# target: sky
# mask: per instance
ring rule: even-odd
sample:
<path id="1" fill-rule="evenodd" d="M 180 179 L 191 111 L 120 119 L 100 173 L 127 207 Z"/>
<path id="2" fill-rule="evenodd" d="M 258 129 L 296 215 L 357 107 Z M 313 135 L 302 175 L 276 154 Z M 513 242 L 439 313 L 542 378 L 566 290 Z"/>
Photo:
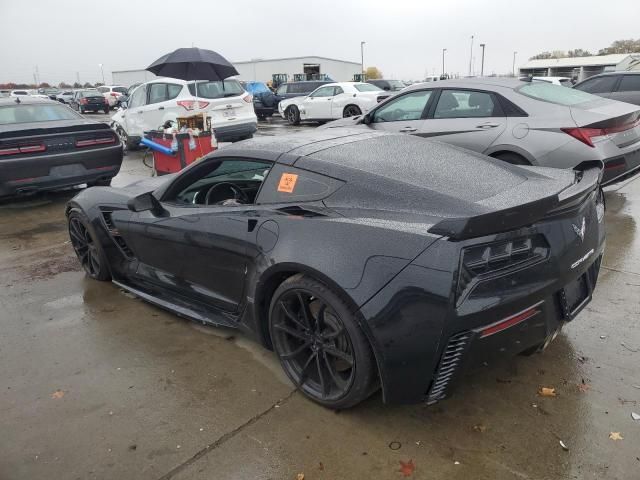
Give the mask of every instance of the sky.
<path id="1" fill-rule="evenodd" d="M 110 83 L 112 70 L 143 69 L 159 57 L 177 48 L 193 46 L 215 50 L 231 61 L 315 55 L 360 62 L 360 41 L 364 41 L 364 66 L 377 66 L 387 78 L 418 80 L 442 71 L 442 49 L 446 47 L 445 70 L 451 73 L 468 74 L 471 57 L 475 74 L 480 72 L 481 43 L 486 44 L 484 74 L 511 72 L 514 52 L 517 66 L 541 51 L 581 48 L 596 52 L 615 40 L 640 37 L 640 0 L 535 0 L 439 0 L 318 0 L 313 2 L 301 0 L 191 0 L 187 2 L 160 0 L 110 0 L 106 2 L 75 0 L 17 2 L 9 0 L 0 0 L 0 82 L 33 82 L 36 67 L 40 79 L 49 83 L 102 81 L 102 63 L 106 82 Z M 471 52 L 471 35 L 474 39 L 473 58 Z"/>

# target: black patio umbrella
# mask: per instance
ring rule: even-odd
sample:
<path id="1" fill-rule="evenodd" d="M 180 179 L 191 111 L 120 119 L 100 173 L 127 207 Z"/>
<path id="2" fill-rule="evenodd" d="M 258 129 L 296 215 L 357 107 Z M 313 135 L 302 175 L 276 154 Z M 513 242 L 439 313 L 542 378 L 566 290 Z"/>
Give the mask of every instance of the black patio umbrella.
<path id="1" fill-rule="evenodd" d="M 195 80 L 200 80 L 219 81 L 235 75 L 239 75 L 239 73 L 231 63 L 222 56 L 216 52 L 209 50 L 192 47 L 193 48 L 180 48 L 159 58 L 146 69 L 159 76 L 174 78 L 190 81 Z"/>

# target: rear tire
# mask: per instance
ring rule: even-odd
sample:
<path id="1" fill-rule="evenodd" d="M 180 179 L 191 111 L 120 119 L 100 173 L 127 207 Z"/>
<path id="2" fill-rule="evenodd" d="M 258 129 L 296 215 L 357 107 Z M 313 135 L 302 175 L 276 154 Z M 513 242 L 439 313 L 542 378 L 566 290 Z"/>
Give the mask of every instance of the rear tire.
<path id="1" fill-rule="evenodd" d="M 300 116 L 299 109 L 294 105 L 287 107 L 286 111 L 285 112 L 285 116 L 287 120 L 290 125 L 299 125 L 300 123 Z"/>
<path id="2" fill-rule="evenodd" d="M 353 313 L 346 302 L 331 288 L 311 277 L 298 273 L 284 281 L 274 292 L 270 306 L 269 321 L 269 331 L 274 349 L 286 374 L 303 394 L 313 401 L 331 409 L 343 409 L 351 407 L 363 401 L 377 389 L 377 368 L 371 348 Z"/>
<path id="3" fill-rule="evenodd" d="M 358 116 L 362 114 L 361 109 L 356 105 L 348 105 L 344 108 L 343 113 L 343 118 L 351 117 L 354 116 Z"/>
<path id="4" fill-rule="evenodd" d="M 511 164 L 516 165 L 532 165 L 527 159 L 520 155 L 512 152 L 502 152 L 495 155 L 492 155 L 493 157 Z"/>
<path id="5" fill-rule="evenodd" d="M 86 215 L 80 209 L 72 209 L 68 217 L 68 226 L 71 243 L 82 266 L 88 276 L 96 280 L 103 281 L 107 281 L 111 279 L 107 258 L 102 247 L 95 234 Z"/>

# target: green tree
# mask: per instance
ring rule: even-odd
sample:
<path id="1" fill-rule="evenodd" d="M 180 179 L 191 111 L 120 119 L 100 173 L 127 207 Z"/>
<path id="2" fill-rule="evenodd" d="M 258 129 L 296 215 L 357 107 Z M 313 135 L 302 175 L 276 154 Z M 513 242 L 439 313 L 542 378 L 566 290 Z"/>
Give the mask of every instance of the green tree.
<path id="1" fill-rule="evenodd" d="M 530 60 L 545 59 L 552 59 L 563 58 L 567 57 L 567 53 L 565 51 L 559 50 L 555 50 L 551 52 L 547 51 L 542 52 L 532 57 L 530 57 Z"/>
<path id="2" fill-rule="evenodd" d="M 82 88 L 82 84 L 78 82 L 74 82 L 73 87 L 73 88 L 77 89 Z"/>
<path id="3" fill-rule="evenodd" d="M 367 79 L 379 79 L 383 78 L 383 74 L 382 73 L 377 67 L 373 66 L 365 68 L 365 74 Z"/>

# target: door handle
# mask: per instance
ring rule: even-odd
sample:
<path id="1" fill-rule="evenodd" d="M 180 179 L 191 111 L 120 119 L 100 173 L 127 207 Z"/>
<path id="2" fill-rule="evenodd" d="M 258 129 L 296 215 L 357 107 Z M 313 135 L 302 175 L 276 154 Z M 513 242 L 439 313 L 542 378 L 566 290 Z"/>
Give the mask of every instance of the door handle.
<path id="1" fill-rule="evenodd" d="M 331 98 L 326 99 L 329 101 L 330 101 L 333 99 Z"/>
<path id="2" fill-rule="evenodd" d="M 400 128 L 399 132 L 407 133 L 409 132 L 413 132 L 417 131 L 417 128 L 413 127 L 405 127 L 401 129 Z"/>
<path id="3" fill-rule="evenodd" d="M 159 110 L 164 110 L 165 108 L 166 107 L 162 106 L 157 109 Z"/>
<path id="4" fill-rule="evenodd" d="M 483 129 L 489 129 L 498 127 L 501 124 L 493 123 L 486 123 L 478 125 L 477 124 L 476 128 Z"/>

